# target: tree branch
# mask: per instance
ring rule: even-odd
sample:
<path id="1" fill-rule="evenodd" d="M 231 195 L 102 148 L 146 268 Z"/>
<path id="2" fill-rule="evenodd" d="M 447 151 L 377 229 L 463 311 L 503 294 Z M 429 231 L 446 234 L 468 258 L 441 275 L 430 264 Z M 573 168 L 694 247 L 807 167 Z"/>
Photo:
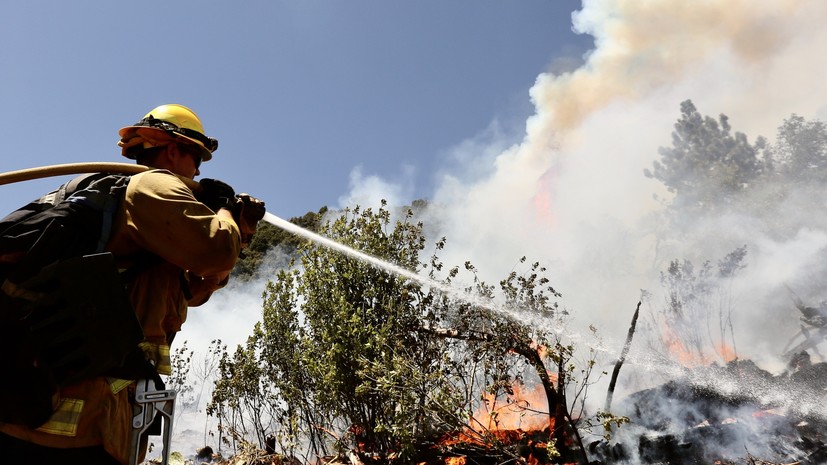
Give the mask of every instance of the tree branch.
<path id="1" fill-rule="evenodd" d="M 641 301 L 639 301 L 632 320 L 623 349 L 619 358 L 614 367 L 610 382 L 608 389 L 607 396 L 604 408 L 604 411 L 609 412 L 611 405 L 616 383 L 620 368 L 624 362 L 630 348 L 634 333 L 636 329 L 636 325 L 639 314 L 639 310 L 641 305 Z"/>

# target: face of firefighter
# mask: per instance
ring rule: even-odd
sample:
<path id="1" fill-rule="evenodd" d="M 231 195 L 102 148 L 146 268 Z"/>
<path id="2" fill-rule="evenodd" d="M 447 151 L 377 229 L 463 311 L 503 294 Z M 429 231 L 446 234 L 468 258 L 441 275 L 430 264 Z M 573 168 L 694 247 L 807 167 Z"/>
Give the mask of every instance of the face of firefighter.
<path id="1" fill-rule="evenodd" d="M 191 179 L 200 174 L 201 157 L 196 149 L 188 144 L 177 144 L 173 143 L 168 145 L 167 153 L 166 153 L 169 164 L 166 168 L 178 175 Z"/>

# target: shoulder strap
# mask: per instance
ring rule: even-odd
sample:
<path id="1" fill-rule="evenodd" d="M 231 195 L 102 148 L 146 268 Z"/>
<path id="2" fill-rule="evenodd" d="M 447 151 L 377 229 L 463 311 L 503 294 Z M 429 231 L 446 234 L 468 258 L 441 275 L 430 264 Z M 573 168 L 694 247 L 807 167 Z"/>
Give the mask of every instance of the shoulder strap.
<path id="1" fill-rule="evenodd" d="M 130 178 L 128 175 L 97 173 L 91 175 L 83 176 L 75 179 L 66 184 L 62 194 L 67 196 L 62 201 L 81 204 L 101 213 L 101 228 L 98 242 L 94 252 L 102 252 L 111 235 L 114 217 Z"/>

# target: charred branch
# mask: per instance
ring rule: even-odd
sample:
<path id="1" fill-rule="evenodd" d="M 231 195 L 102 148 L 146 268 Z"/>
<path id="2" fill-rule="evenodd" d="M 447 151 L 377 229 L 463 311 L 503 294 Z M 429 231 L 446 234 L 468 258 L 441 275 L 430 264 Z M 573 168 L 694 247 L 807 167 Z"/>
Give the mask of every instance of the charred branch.
<path id="1" fill-rule="evenodd" d="M 620 369 L 625 360 L 626 356 L 628 355 L 635 331 L 641 305 L 641 301 L 639 301 L 633 316 L 630 327 L 628 331 L 626 340 L 620 356 L 614 367 L 608 389 L 607 396 L 604 408 L 604 411 L 609 412 L 611 407 L 612 400 L 616 384 Z"/>

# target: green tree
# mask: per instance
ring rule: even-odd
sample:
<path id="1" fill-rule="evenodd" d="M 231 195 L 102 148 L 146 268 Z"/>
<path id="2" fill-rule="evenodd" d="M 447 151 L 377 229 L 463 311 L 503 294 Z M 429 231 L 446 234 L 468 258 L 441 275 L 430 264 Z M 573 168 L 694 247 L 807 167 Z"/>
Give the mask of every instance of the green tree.
<path id="1" fill-rule="evenodd" d="M 421 323 L 416 301 L 423 298 L 423 292 L 413 283 L 337 252 L 307 244 L 301 244 L 298 251 L 302 269 L 284 270 L 266 288 L 263 317 L 247 345 L 234 359 L 226 358 L 225 371 L 217 386 L 212 410 L 217 413 L 240 397 L 251 396 L 261 398 L 257 388 L 262 382 L 279 397 L 273 402 L 272 417 L 279 427 L 274 434 L 283 449 L 293 447 L 300 439 L 308 438 L 314 453 L 328 451 L 329 433 L 340 435 L 348 431 L 367 447 L 386 451 L 398 448 L 402 430 L 416 431 L 426 427 L 427 417 L 417 412 L 425 392 L 383 389 L 376 386 L 409 386 L 415 379 L 406 376 L 416 372 L 434 375 L 434 360 L 439 363 L 443 349 L 422 341 L 414 330 Z M 326 235 L 342 243 L 409 269 L 417 270 L 419 252 L 425 247 L 420 225 L 403 220 L 390 230 L 390 212 L 383 208 L 376 213 L 356 208 L 327 225 Z M 238 373 L 253 357 L 259 357 L 258 372 Z M 245 378 L 255 378 L 256 382 L 239 382 L 237 374 Z"/>
<path id="2" fill-rule="evenodd" d="M 773 151 L 777 161 L 781 166 L 781 172 L 784 177 L 793 182 L 822 182 L 827 180 L 827 126 L 820 120 L 808 121 L 803 117 L 793 114 L 778 128 L 776 142 L 773 146 Z"/>
<path id="3" fill-rule="evenodd" d="M 449 287 L 461 272 L 458 267 L 445 270 L 436 253 L 444 247 L 444 239 L 435 243 L 435 252 L 426 264 L 418 258 L 425 247 L 422 223 L 413 223 L 411 211 L 402 212 L 395 223 L 384 203 L 379 210 L 349 209 L 320 229 L 324 236 L 415 272 L 426 271 L 432 281 L 412 280 L 370 265 L 354 257 L 308 243 L 300 244 L 296 267 L 280 271 L 264 292 L 263 318 L 246 345 L 224 359 L 211 408 L 229 426 L 236 422 L 249 435 L 248 425 L 256 425 L 256 438 L 271 438 L 284 453 L 296 454 L 301 444 L 308 444 L 307 457 L 325 454 L 338 448 L 387 453 L 392 451 L 411 459 L 420 440 L 460 431 L 471 431 L 483 442 L 495 448 L 499 441 L 471 418 L 487 399 L 500 399 L 505 404 L 516 386 L 533 380 L 542 385 L 549 406 L 545 413 L 559 448 L 567 447 L 566 437 L 578 437 L 569 406 L 583 399 L 593 363 L 588 362 L 577 372 L 572 349 L 556 332 L 564 318 L 554 301 L 558 295 L 544 275 L 545 269 L 535 263 L 524 273 L 513 272 L 496 287 L 480 281 L 472 264 L 464 265 L 473 282 L 462 290 Z M 516 452 L 501 445 L 498 450 L 504 458 L 516 459 Z M 537 406 L 516 405 L 525 411 Z"/>
<path id="4" fill-rule="evenodd" d="M 673 195 L 663 218 L 672 231 L 680 231 L 683 244 L 694 231 L 693 227 L 701 219 L 719 219 L 730 213 L 749 219 L 754 230 L 775 238 L 786 238 L 796 234 L 803 227 L 822 227 L 825 220 L 817 215 L 801 215 L 800 212 L 817 211 L 823 203 L 823 185 L 827 178 L 827 125 L 819 120 L 809 120 L 794 114 L 785 120 L 777 130 L 776 141 L 770 144 L 761 136 L 751 145 L 745 134 L 733 132 L 727 117 L 721 114 L 717 120 L 701 114 L 689 99 L 681 103 L 681 116 L 675 124 L 671 147 L 660 147 L 660 156 L 651 169 L 644 170 L 644 175 L 660 181 Z M 670 237 L 661 237 L 666 244 Z"/>
<path id="5" fill-rule="evenodd" d="M 681 116 L 674 126 L 675 130 L 672 134 L 672 147 L 663 147 L 659 149 L 660 160 L 654 162 L 652 170 L 644 170 L 645 176 L 661 181 L 675 196 L 672 204 L 675 208 L 706 212 L 711 212 L 722 206 L 733 203 L 740 195 L 750 190 L 768 167 L 767 161 L 761 157 L 767 142 L 761 137 L 752 145 L 743 133 L 736 132 L 732 135 L 728 117 L 722 114 L 717 120 L 700 114 L 690 99 L 681 103 Z"/>

